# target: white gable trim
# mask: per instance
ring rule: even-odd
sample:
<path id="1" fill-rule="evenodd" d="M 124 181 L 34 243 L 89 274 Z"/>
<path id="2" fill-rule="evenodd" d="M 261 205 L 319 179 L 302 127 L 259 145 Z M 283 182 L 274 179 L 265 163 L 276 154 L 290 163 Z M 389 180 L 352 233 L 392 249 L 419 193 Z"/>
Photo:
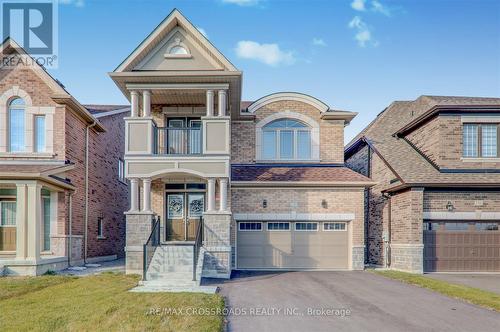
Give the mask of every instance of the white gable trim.
<path id="1" fill-rule="evenodd" d="M 236 67 L 216 48 L 211 44 L 209 40 L 194 27 L 176 8 L 139 44 L 139 45 L 113 72 L 122 72 L 126 70 L 134 60 L 144 52 L 148 45 L 155 42 L 155 41 L 174 20 L 185 30 L 199 40 L 215 57 L 219 59 L 229 71 L 237 71 Z"/>
<path id="2" fill-rule="evenodd" d="M 322 113 L 326 112 L 331 108 L 321 101 L 311 96 L 300 93 L 292 92 L 281 92 L 268 95 L 257 100 L 250 105 L 247 110 L 249 113 L 253 113 L 260 108 L 266 105 L 274 102 L 283 101 L 296 101 L 303 102 L 312 106 L 318 109 Z"/>

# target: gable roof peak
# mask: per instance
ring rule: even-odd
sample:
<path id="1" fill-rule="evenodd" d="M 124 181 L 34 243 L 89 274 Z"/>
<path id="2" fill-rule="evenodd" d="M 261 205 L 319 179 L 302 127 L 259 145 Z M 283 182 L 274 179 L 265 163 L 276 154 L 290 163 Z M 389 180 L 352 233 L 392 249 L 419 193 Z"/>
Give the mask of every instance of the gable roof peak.
<path id="1" fill-rule="evenodd" d="M 239 71 L 202 33 L 181 13 L 179 9 L 174 8 L 139 45 L 125 59 L 113 72 L 125 72 L 132 71 L 138 63 L 147 56 L 152 49 L 163 41 L 166 36 L 175 28 L 179 27 L 186 31 L 186 33 L 195 39 L 225 70 L 232 71 Z"/>

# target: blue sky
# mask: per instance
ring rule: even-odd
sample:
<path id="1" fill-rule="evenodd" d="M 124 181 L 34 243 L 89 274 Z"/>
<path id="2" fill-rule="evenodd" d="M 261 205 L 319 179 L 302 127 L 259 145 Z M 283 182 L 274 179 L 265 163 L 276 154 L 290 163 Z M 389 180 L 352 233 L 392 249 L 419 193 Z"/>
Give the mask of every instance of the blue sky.
<path id="1" fill-rule="evenodd" d="M 59 19 L 59 68 L 51 71 L 81 103 L 126 103 L 125 98 L 107 75 L 139 44 L 174 7 L 178 7 L 192 23 L 206 32 L 210 40 L 243 72 L 243 99 L 252 100 L 276 91 L 298 91 L 313 95 L 335 108 L 359 112 L 358 116 L 346 130 L 346 140 L 350 139 L 394 100 L 411 100 L 423 94 L 448 95 L 489 96 L 500 97 L 500 1 L 466 0 L 447 1 L 433 0 L 395 1 L 377 0 L 310 0 L 306 1 L 268 0 L 176 0 L 60 0 Z"/>

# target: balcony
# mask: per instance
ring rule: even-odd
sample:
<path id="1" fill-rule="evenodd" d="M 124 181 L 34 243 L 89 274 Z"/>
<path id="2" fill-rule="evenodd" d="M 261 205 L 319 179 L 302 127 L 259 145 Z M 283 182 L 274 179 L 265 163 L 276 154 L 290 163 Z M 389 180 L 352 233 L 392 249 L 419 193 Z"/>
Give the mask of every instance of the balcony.
<path id="1" fill-rule="evenodd" d="M 201 127 L 154 127 L 154 142 L 153 153 L 156 155 L 202 155 L 202 132 Z"/>

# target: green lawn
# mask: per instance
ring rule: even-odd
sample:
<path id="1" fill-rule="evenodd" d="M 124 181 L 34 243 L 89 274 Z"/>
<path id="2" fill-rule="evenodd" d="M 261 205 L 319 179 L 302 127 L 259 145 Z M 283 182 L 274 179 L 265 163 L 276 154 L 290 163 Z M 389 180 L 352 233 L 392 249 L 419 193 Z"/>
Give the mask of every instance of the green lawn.
<path id="1" fill-rule="evenodd" d="M 98 275 L 78 278 L 76 277 L 48 276 L 28 278 L 16 278 L 6 277 L 0 278 L 0 325 L 2 331 L 93 331 L 97 330 L 114 331 L 222 331 L 224 318 L 221 314 L 195 315 L 187 313 L 185 311 L 204 310 L 221 311 L 224 307 L 224 302 L 221 296 L 215 295 L 188 293 L 132 293 L 126 291 L 137 285 L 139 277 L 121 274 L 105 273 Z"/>
<path id="2" fill-rule="evenodd" d="M 500 295 L 492 292 L 485 291 L 480 289 L 469 287 L 464 285 L 454 284 L 443 281 L 430 278 L 421 275 L 389 270 L 369 270 L 375 273 L 382 276 L 402 281 L 406 283 L 429 289 L 450 297 L 462 300 L 491 309 L 495 310 L 500 312 Z"/>

